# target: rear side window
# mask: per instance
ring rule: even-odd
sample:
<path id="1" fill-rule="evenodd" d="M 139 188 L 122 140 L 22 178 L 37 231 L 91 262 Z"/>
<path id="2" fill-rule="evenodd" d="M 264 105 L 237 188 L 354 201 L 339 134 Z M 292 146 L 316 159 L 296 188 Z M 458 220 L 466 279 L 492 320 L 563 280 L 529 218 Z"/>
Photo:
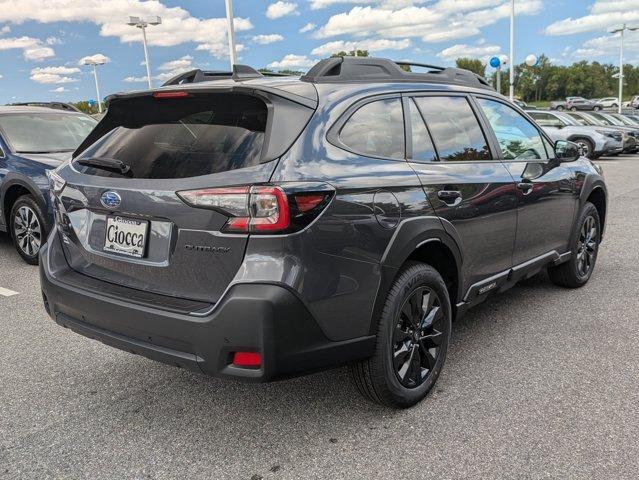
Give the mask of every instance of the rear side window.
<path id="1" fill-rule="evenodd" d="M 341 129 L 340 140 L 345 146 L 354 151 L 368 156 L 400 159 L 404 159 L 404 133 L 403 112 L 400 98 L 373 101 L 366 104 L 355 111 Z"/>
<path id="2" fill-rule="evenodd" d="M 544 113 L 532 113 L 530 114 L 537 123 L 539 125 L 543 127 L 550 127 L 561 128 L 565 125 L 561 120 L 553 115 Z"/>
<path id="3" fill-rule="evenodd" d="M 411 160 L 418 162 L 426 162 L 437 161 L 437 156 L 431 139 L 420 113 L 413 100 L 409 102 L 412 136 L 412 156 Z"/>
<path id="4" fill-rule="evenodd" d="M 491 160 L 491 154 L 479 123 L 466 98 L 462 97 L 443 97 L 433 96 L 431 97 L 416 97 L 415 100 L 432 135 L 440 160 L 445 161 L 466 161 Z"/>
<path id="5" fill-rule="evenodd" d="M 84 173 L 105 176 L 121 175 L 110 170 L 79 164 L 76 160 L 91 159 L 119 160 L 131 168 L 128 177 L 137 178 L 170 179 L 201 176 L 255 165 L 260 163 L 268 115 L 265 103 L 256 97 L 237 94 L 207 94 L 190 98 L 168 99 L 139 99 L 144 105 L 131 105 L 121 125 L 102 137 L 77 157 L 73 167 Z"/>
<path id="6" fill-rule="evenodd" d="M 548 157 L 539 132 L 535 126 L 514 109 L 500 102 L 479 98 L 478 102 L 487 117 L 496 136 L 502 152 L 503 158 L 509 160 L 547 159 Z"/>

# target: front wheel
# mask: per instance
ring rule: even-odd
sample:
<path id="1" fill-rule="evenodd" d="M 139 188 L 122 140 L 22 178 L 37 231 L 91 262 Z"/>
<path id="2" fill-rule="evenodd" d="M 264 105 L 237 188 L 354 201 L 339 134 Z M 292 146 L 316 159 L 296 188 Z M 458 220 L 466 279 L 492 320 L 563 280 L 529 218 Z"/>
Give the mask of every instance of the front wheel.
<path id="1" fill-rule="evenodd" d="M 371 358 L 353 365 L 351 370 L 357 387 L 361 394 L 375 402 L 395 408 L 407 408 L 422 400 L 434 385 L 444 364 L 451 333 L 451 309 L 448 291 L 440 274 L 431 266 L 417 262 L 409 262 L 402 270 L 394 282 L 387 297 L 379 322 L 375 352 Z"/>
<path id="2" fill-rule="evenodd" d="M 579 138 L 575 139 L 575 143 L 581 147 L 583 156 L 584 156 L 590 159 L 594 159 L 594 147 L 593 142 L 586 138 Z"/>
<path id="3" fill-rule="evenodd" d="M 576 107 L 572 107 L 571 106 L 570 111 L 577 111 L 577 108 Z"/>
<path id="4" fill-rule="evenodd" d="M 573 234 L 573 243 L 571 247 L 572 255 L 569 261 L 548 269 L 548 273 L 552 282 L 560 286 L 570 288 L 577 288 L 586 284 L 590 278 L 594 270 L 601 238 L 601 226 L 598 211 L 592 203 L 587 202 L 582 209 Z"/>
<path id="5" fill-rule="evenodd" d="M 601 107 L 597 106 L 596 106 L 592 109 L 595 111 L 600 111 L 601 109 Z"/>
<path id="6" fill-rule="evenodd" d="M 556 109 L 559 111 L 563 111 L 565 108 L 564 107 L 560 105 L 561 106 L 557 106 Z"/>
<path id="7" fill-rule="evenodd" d="M 19 197 L 12 207 L 9 222 L 11 236 L 16 249 L 25 262 L 34 265 L 38 265 L 38 257 L 41 246 L 46 239 L 46 228 L 42 211 L 35 199 L 30 195 L 24 195 Z"/>

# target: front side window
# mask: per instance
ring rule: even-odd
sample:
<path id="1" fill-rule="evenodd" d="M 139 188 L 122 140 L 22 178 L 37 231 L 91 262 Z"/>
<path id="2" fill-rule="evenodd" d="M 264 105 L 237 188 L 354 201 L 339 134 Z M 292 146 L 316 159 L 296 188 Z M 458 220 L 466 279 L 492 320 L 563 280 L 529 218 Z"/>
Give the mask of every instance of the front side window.
<path id="1" fill-rule="evenodd" d="M 548 159 L 541 135 L 535 126 L 514 109 L 500 102 L 479 98 L 478 102 L 489 121 L 497 138 L 504 159 L 513 160 Z"/>
<path id="2" fill-rule="evenodd" d="M 428 96 L 430 97 L 416 97 L 415 101 L 432 135 L 440 160 L 445 161 L 466 161 L 491 160 L 491 154 L 478 121 L 465 97 Z"/>
<path id="3" fill-rule="evenodd" d="M 80 114 L 58 113 L 21 113 L 19 114 L 9 114 L 0 117 L 0 128 L 4 133 L 9 143 L 17 153 L 44 153 L 67 152 L 74 151 L 91 131 L 98 122 L 88 116 Z"/>
<path id="4" fill-rule="evenodd" d="M 394 98 L 374 101 L 366 104 L 355 111 L 341 129 L 340 140 L 345 146 L 354 151 L 368 156 L 398 159 L 404 159 L 404 127 L 402 106 L 400 98 Z"/>

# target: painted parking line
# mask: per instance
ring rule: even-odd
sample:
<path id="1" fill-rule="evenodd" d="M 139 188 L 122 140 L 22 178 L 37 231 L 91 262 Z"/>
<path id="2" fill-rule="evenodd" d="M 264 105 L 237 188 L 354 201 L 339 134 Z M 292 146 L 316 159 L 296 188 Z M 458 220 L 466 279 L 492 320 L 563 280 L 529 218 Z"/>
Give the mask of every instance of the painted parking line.
<path id="1" fill-rule="evenodd" d="M 18 294 L 20 293 L 9 289 L 8 289 L 1 287 L 0 288 L 0 296 L 8 297 L 13 296 Z"/>

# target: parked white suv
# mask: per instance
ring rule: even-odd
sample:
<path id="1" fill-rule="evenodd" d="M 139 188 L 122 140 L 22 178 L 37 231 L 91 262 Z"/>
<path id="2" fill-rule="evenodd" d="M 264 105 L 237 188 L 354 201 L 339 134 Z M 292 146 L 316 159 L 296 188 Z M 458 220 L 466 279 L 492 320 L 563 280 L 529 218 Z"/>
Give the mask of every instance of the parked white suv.
<path id="1" fill-rule="evenodd" d="M 598 100 L 597 99 L 598 103 L 602 104 L 604 108 L 614 108 L 618 107 L 619 103 L 619 101 L 617 97 L 606 97 Z"/>
<path id="2" fill-rule="evenodd" d="M 561 113 L 545 111 L 529 111 L 527 112 L 548 135 L 555 141 L 560 140 L 570 140 L 580 145 L 583 151 L 583 155 L 591 159 L 597 158 L 603 155 L 617 154 L 622 152 L 624 147 L 623 142 L 623 136 L 621 132 L 613 128 L 585 126 L 579 124 L 568 115 Z"/>

